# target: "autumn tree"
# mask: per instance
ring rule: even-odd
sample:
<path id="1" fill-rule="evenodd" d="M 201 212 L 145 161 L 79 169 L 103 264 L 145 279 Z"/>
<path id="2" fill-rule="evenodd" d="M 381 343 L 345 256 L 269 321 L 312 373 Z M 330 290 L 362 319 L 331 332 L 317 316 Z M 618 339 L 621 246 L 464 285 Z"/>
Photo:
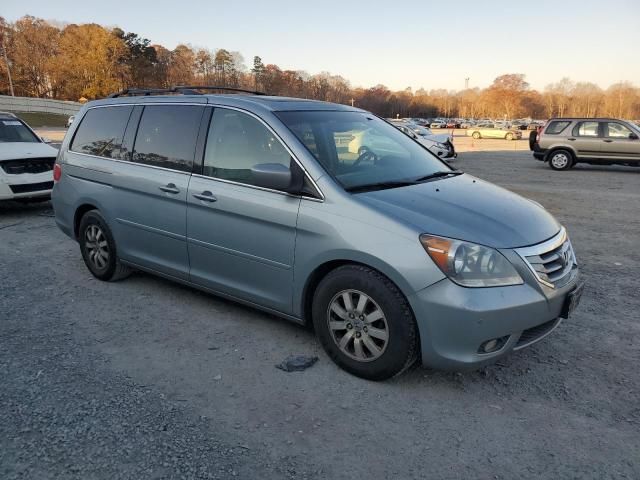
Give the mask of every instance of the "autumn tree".
<path id="1" fill-rule="evenodd" d="M 7 55 L 7 61 L 0 61 L 0 93 L 9 93 L 7 64 L 11 65 L 16 93 L 20 95 L 76 100 L 81 97 L 98 98 L 123 87 L 165 87 L 197 83 L 262 90 L 272 94 L 309 98 L 357 106 L 385 117 L 397 115 L 411 117 L 515 118 L 520 117 L 545 118 L 568 115 L 592 117 L 596 115 L 640 119 L 640 89 L 627 82 L 615 84 L 604 91 L 592 82 L 574 82 L 567 77 L 549 85 L 541 92 L 530 89 L 523 74 L 507 74 L 497 77 L 490 87 L 483 90 L 478 88 L 459 91 L 436 89 L 427 92 L 425 88 L 393 91 L 383 85 L 353 88 L 345 78 L 326 72 L 313 74 L 293 69 L 283 70 L 276 64 L 265 65 L 260 56 L 254 56 L 250 71 L 239 52 L 222 48 L 217 50 L 179 45 L 171 51 L 133 32 L 126 32 L 120 28 L 108 29 L 97 24 L 80 25 L 51 24 L 41 19 L 26 16 L 11 24 L 0 18 L 0 41 Z"/>
<path id="2" fill-rule="evenodd" d="M 521 113 L 521 102 L 523 93 L 528 90 L 529 85 L 525 80 L 525 74 L 505 74 L 496 78 L 493 83 L 487 90 L 487 97 L 493 106 L 493 112 L 494 116 L 504 116 L 509 119 L 514 118 Z"/>
<path id="3" fill-rule="evenodd" d="M 187 46 L 182 44 L 177 46 L 171 53 L 169 59 L 167 76 L 168 84 L 171 85 L 187 85 L 193 83 L 195 72 L 196 59 L 193 50 Z"/>
<path id="4" fill-rule="evenodd" d="M 57 54 L 52 58 L 55 66 L 54 73 L 57 80 L 57 86 L 63 97 L 76 100 L 82 97 L 92 99 L 103 97 L 120 88 L 123 76 L 123 66 L 121 60 L 126 53 L 126 44 L 113 33 L 96 24 L 87 24 L 83 25 L 69 25 L 61 33 Z"/>
<path id="5" fill-rule="evenodd" d="M 25 16 L 17 21 L 13 27 L 7 50 L 11 58 L 14 88 L 17 95 L 23 95 L 41 97 L 53 96 L 56 85 L 55 80 L 52 75 L 53 65 L 53 58 L 57 55 L 61 31 L 49 25 L 43 20 L 29 16 Z"/>

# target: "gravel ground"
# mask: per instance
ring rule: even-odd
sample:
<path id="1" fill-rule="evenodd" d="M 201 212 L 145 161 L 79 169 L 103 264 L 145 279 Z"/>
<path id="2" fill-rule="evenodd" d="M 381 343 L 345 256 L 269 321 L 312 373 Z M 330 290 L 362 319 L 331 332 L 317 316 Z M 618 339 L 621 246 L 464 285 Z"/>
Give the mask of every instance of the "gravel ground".
<path id="1" fill-rule="evenodd" d="M 92 278 L 82 263 L 77 245 L 56 229 L 48 206 L 0 205 L 0 478 L 261 478 L 413 478 L 578 479 L 640 478 L 640 345 L 640 252 L 640 169 L 580 166 L 568 172 L 554 172 L 525 152 L 463 153 L 454 165 L 540 202 L 567 226 L 588 284 L 579 310 L 546 340 L 479 371 L 461 374 L 433 372 L 419 367 L 392 381 L 376 384 L 347 375 L 327 359 L 310 331 L 262 313 L 142 273 L 121 282 L 104 284 Z M 317 355 L 320 361 L 304 372 L 288 373 L 273 367 L 290 354 Z"/>

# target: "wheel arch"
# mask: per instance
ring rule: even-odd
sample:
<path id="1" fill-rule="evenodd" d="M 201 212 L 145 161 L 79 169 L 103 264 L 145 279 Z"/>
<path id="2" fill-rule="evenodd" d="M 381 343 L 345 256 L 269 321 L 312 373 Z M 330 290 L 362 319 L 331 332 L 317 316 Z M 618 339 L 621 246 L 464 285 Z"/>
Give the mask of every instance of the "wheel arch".
<path id="1" fill-rule="evenodd" d="M 99 210 L 94 204 L 90 203 L 83 203 L 77 207 L 74 214 L 73 229 L 74 236 L 77 240 L 79 236 L 79 229 L 82 218 L 86 213 L 92 210 Z"/>
<path id="2" fill-rule="evenodd" d="M 351 265 L 362 266 L 373 270 L 390 280 L 407 299 L 414 290 L 410 286 L 406 280 L 392 267 L 379 261 L 367 261 L 367 259 L 339 258 L 329 260 L 325 261 L 314 268 L 307 277 L 299 297 L 300 317 L 305 325 L 312 325 L 311 315 L 313 298 L 319 284 L 330 272 L 342 266 Z"/>
<path id="3" fill-rule="evenodd" d="M 553 154 L 559 150 L 564 150 L 570 153 L 572 157 L 574 164 L 577 160 L 577 155 L 575 151 L 572 147 L 563 145 L 556 145 L 549 148 L 545 154 L 544 162 L 548 162 Z"/>

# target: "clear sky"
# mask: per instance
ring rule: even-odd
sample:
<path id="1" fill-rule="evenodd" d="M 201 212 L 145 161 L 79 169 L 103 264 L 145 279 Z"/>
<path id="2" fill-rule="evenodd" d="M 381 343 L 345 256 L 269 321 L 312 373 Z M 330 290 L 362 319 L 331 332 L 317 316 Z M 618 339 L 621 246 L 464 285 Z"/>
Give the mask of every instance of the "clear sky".
<path id="1" fill-rule="evenodd" d="M 358 1 L 338 0 L 285 1 L 281 0 L 204 0 L 178 1 L 94 0 L 72 1 L 31 0 L 27 1 L 2 0 L 0 14 L 11 22 L 26 14 L 46 19 L 74 23 L 93 22 L 134 32 L 170 49 L 181 43 L 212 49 L 223 48 L 241 52 L 249 65 L 254 55 L 260 55 L 265 63 L 274 63 L 285 69 L 305 70 L 312 74 L 326 71 L 344 76 L 355 86 L 369 87 L 381 83 L 395 90 L 410 87 L 462 89 L 467 76 L 471 87 L 486 87 L 502 73 L 524 73 L 531 86 L 539 89 L 564 77 L 577 81 L 591 81 L 605 88 L 618 81 L 627 80 L 640 87 L 640 0 L 452 0 Z"/>

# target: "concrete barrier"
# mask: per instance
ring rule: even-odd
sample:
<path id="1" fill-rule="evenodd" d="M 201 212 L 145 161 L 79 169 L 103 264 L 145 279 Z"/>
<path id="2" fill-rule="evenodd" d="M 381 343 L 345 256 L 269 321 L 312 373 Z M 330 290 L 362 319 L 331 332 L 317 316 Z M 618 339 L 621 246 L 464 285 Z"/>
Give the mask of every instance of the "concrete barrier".
<path id="1" fill-rule="evenodd" d="M 65 115 L 73 115 L 78 112 L 82 105 L 81 103 L 77 102 L 25 97 L 16 97 L 0 95 L 0 111 L 7 110 L 17 112 L 38 112 Z"/>

